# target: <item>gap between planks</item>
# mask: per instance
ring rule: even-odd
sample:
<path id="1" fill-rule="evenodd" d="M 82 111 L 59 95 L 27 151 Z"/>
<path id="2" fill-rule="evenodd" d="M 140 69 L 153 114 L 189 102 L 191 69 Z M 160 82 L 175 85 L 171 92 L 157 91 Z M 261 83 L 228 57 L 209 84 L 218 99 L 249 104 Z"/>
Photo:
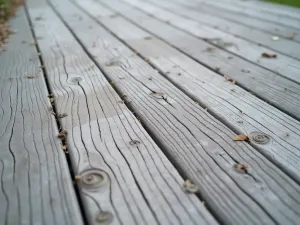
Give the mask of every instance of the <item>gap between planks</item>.
<path id="1" fill-rule="evenodd" d="M 112 224 L 197 224 L 198 222 L 208 224 L 216 224 L 216 222 L 196 196 L 187 194 L 182 188 L 183 182 L 182 178 L 145 131 L 139 122 L 127 108 L 100 71 L 86 54 L 82 48 L 45 1 L 28 0 L 29 12 L 32 18 L 42 17 L 42 20 L 33 20 L 35 33 L 44 37 L 37 41 L 48 73 L 48 77 L 52 90 L 55 95 L 58 112 L 67 112 L 68 116 L 61 119 L 62 127 L 68 131 L 67 139 L 70 154 L 76 174 L 81 175 L 79 179 L 79 185 L 86 209 L 87 217 L 90 223 L 94 223 L 99 213 L 113 216 Z M 107 181 L 102 186 L 89 189 L 84 183 L 85 172 L 98 179 L 100 174 Z M 52 1 L 56 7 L 65 3 Z"/>
<path id="2" fill-rule="evenodd" d="M 97 44 L 97 48 L 93 48 L 93 38 L 89 35 L 87 34 L 89 29 L 93 30 L 94 33 L 96 31 L 93 29 L 97 29 L 100 33 L 99 28 L 91 25 L 92 21 L 86 22 L 85 22 L 87 19 L 83 14 L 77 15 L 77 18 L 72 18 L 72 16 L 63 11 L 59 11 L 61 12 L 61 16 L 65 18 L 66 16 L 65 23 L 67 20 L 68 26 L 72 26 L 72 32 L 76 32 L 76 30 L 81 30 L 75 35 L 79 35 L 79 41 L 82 37 L 85 41 L 82 44 L 94 55 L 93 59 L 95 59 L 104 70 L 108 76 L 113 78 L 115 79 L 111 79 L 114 81 L 114 85 L 119 87 L 124 92 L 125 90 L 129 91 L 130 95 L 128 94 L 126 98 L 125 98 L 129 103 L 133 105 L 134 108 L 138 109 L 140 107 L 139 106 L 143 107 L 145 107 L 141 105 L 146 104 L 144 101 L 140 101 L 139 104 L 136 104 L 135 101 L 130 102 L 129 98 L 134 98 L 139 96 L 143 99 L 147 99 L 147 102 L 149 102 L 162 110 L 167 107 L 171 112 L 173 111 L 172 106 L 169 105 L 169 103 L 163 104 L 164 106 L 163 108 L 159 107 L 160 104 L 154 103 L 152 98 L 151 98 L 146 94 L 149 89 L 142 85 L 148 84 L 150 88 L 151 86 L 150 81 L 147 81 L 149 77 L 147 77 L 143 78 L 143 82 L 141 83 L 140 84 L 141 81 L 135 79 L 142 79 L 141 75 L 143 74 L 137 73 L 139 74 L 135 74 L 136 78 L 131 80 L 130 76 L 123 72 L 122 71 L 127 68 L 130 69 L 131 64 L 127 65 L 130 62 L 118 62 L 120 63 L 120 67 L 114 68 L 108 68 L 104 65 L 109 62 L 107 61 L 109 58 L 104 59 L 106 54 L 110 55 L 112 53 L 108 52 L 111 51 L 115 52 L 111 49 L 110 51 L 111 46 L 118 46 L 115 42 L 117 40 L 113 40 L 105 38 L 106 35 L 110 35 L 107 33 L 101 33 L 101 37 L 106 39 L 105 40 L 105 44 L 106 43 L 103 49 L 99 49 L 102 45 L 98 46 Z M 146 123 L 148 127 L 150 126 L 151 128 L 154 132 L 152 132 L 158 134 L 162 131 L 156 130 L 156 126 L 151 126 L 151 121 L 149 121 L 148 118 L 153 116 L 147 112 L 150 110 L 148 109 L 143 110 L 140 108 L 140 109 L 136 111 L 140 118 L 144 120 L 148 120 L 148 121 Z M 116 49 L 122 48 L 121 49 L 123 54 L 125 54 L 126 55 L 122 57 L 128 58 L 133 57 L 135 60 L 135 56 L 132 51 L 131 53 L 127 51 L 124 47 L 119 46 L 120 47 Z M 155 79 L 159 79 L 160 82 L 164 83 L 163 87 L 168 88 L 174 88 L 170 82 L 167 86 L 167 81 L 158 77 L 154 74 L 152 75 L 155 76 Z M 177 98 L 173 96 L 175 92 L 176 93 L 180 93 L 180 91 L 178 90 L 168 93 L 171 96 L 167 98 L 171 100 L 173 100 Z M 130 82 L 125 79 L 122 79 L 123 84 L 119 82 L 119 78 L 120 74 L 122 74 L 128 78 L 130 78 Z M 62 2 L 64 3 L 56 4 L 55 7 L 57 8 L 62 7 L 61 10 L 67 6 L 63 5 L 68 3 L 66 2 Z M 132 84 L 138 85 L 140 91 L 134 91 L 130 91 L 131 88 L 133 88 Z M 162 141 L 165 145 L 169 143 L 164 140 L 163 136 L 159 136 L 156 135 L 157 138 L 165 141 Z M 79 23 L 85 24 L 85 23 L 90 25 L 90 27 L 88 26 L 78 26 Z M 277 170 L 276 167 L 272 167 L 272 170 L 276 169 L 277 173 L 277 175 L 281 173 L 280 170 Z M 175 158 L 175 161 L 180 162 L 179 165 L 184 166 L 180 164 L 185 162 Z M 270 166 L 273 164 L 269 164 L 264 158 L 264 162 L 268 165 Z M 187 99 L 185 99 L 184 103 L 186 104 L 190 101 Z M 109 44 L 108 40 L 113 41 L 114 44 Z M 203 193 L 206 195 L 205 198 L 212 197 L 211 195 L 207 196 L 205 192 Z M 209 203 L 207 204 L 216 204 L 212 201 L 208 201 Z M 145 95 L 141 92 L 139 92 L 142 90 L 145 89 Z M 233 175 L 237 175 L 235 173 L 229 174 L 236 178 L 238 178 Z M 280 191 L 275 193 L 279 194 L 284 194 L 282 193 L 284 192 Z M 184 109 L 179 107 L 181 106 L 176 104 L 176 107 L 178 107 L 182 110 Z M 224 127 L 223 126 L 221 130 L 226 130 L 228 129 Z M 86 28 L 85 32 L 83 32 L 82 28 Z M 188 150 L 185 153 L 189 155 L 190 154 Z M 198 182 L 200 186 L 205 184 Z M 162 120 L 161 123 L 160 127 L 164 124 Z M 182 99 L 185 95 L 181 96 L 180 94 L 179 95 Z M 196 181 L 197 180 L 199 181 L 200 177 L 197 177 Z M 208 116 L 205 112 L 203 116 Z M 140 114 L 141 110 L 140 112 L 141 109 L 144 113 Z M 85 2 L 81 2 L 80 4 L 85 4 Z M 289 211 L 285 211 L 285 213 L 290 213 Z M 89 11 L 93 11 L 91 7 Z M 87 5 L 88 7 L 90 2 L 88 2 Z M 177 121 L 179 118 L 180 117 L 176 117 Z M 225 219 L 230 219 L 225 216 Z M 146 112 L 147 116 L 143 114 Z M 274 188 L 274 184 L 273 183 L 272 188 Z M 174 103 L 171 103 L 173 106 L 174 107 Z M 199 136 L 199 132 L 198 134 L 194 134 L 196 135 Z M 193 107 L 195 107 L 194 103 L 193 105 L 192 103 Z M 210 117 L 211 120 L 214 117 Z M 183 126 L 181 129 L 185 129 Z M 180 138 L 178 141 L 182 142 L 181 141 Z M 184 147 L 184 144 L 180 146 Z M 260 155 L 256 155 L 257 158 Z M 232 221 L 235 218 L 231 218 Z M 115 58 L 111 58 L 110 58 L 111 60 Z M 275 215 L 271 214 L 273 215 L 271 216 L 277 216 Z M 140 61 L 134 62 L 137 63 Z M 68 4 L 68 8 L 70 7 Z M 113 55 L 109 56 L 113 57 Z M 183 119 L 182 116 L 180 118 Z M 229 203 L 227 202 L 227 204 L 231 204 Z M 219 124 L 220 126 L 220 123 L 216 123 Z M 167 149 L 171 150 L 170 148 Z M 233 197 L 234 199 L 234 196 L 230 196 Z M 219 210 L 221 209 L 216 208 Z M 162 88 L 161 85 L 160 88 Z M 186 168 L 183 169 L 186 170 Z M 240 181 L 239 184 L 241 184 Z M 265 202 L 262 203 L 265 204 Z M 220 213 L 220 211 L 217 212 Z M 130 83 L 131 85 L 128 84 Z M 135 93 L 134 95 L 132 94 Z M 177 103 L 179 102 L 174 102 Z M 237 144 L 239 143 L 234 143 Z"/>
<path id="3" fill-rule="evenodd" d="M 50 113 L 49 109 L 51 105 L 47 97 L 48 93 L 39 59 L 39 54 L 36 50 L 34 41 L 26 15 L 24 7 L 20 6 L 15 17 L 10 21 L 11 27 L 17 31 L 11 35 L 6 46 L 6 51 L 0 54 L 0 86 L 1 110 L 0 129 L 1 133 L 0 140 L 0 171 L 1 177 L 0 190 L 0 212 L 1 224 L 22 224 L 26 225 L 39 224 L 51 225 L 58 224 L 70 224 L 82 225 L 83 223 L 77 201 L 65 156 L 60 147 L 60 142 L 56 136 L 58 132 L 54 119 Z"/>
<path id="4" fill-rule="evenodd" d="M 131 10 L 135 13 L 136 17 L 145 18 L 140 22 L 144 22 L 142 27 L 141 24 L 136 24 L 141 28 L 148 31 L 153 35 L 157 36 L 180 51 L 198 62 L 222 75 L 227 76 L 237 81 L 237 84 L 247 90 L 276 107 L 282 111 L 295 118 L 299 119 L 300 117 L 297 104 L 300 104 L 299 94 L 297 94 L 300 90 L 300 86 L 297 84 L 256 66 L 215 47 L 189 34 L 174 28 L 168 24 L 163 23 L 144 15 L 136 10 Z M 142 10 L 146 10 L 148 5 L 143 5 Z M 167 35 L 172 32 L 173 36 Z M 212 52 L 205 50 L 212 49 Z M 130 14 L 126 16 L 130 19 Z M 136 20 L 131 18 L 131 22 Z M 268 91 L 265 90 L 267 86 Z"/>

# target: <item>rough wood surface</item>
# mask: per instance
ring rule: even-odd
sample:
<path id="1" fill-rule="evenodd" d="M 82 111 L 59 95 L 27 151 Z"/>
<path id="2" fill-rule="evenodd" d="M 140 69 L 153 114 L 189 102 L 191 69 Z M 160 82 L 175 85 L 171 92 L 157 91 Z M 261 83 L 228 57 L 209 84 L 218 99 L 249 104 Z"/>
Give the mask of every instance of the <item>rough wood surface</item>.
<path id="1" fill-rule="evenodd" d="M 134 21 L 138 20 L 140 25 L 146 30 L 163 39 L 175 47 L 179 49 L 210 68 L 225 76 L 229 76 L 233 79 L 236 80 L 239 85 L 249 90 L 284 111 L 287 111 L 295 117 L 300 118 L 299 108 L 300 104 L 299 94 L 300 89 L 299 85 L 291 81 L 285 79 L 269 71 L 265 70 L 213 46 L 173 27 L 168 24 L 159 21 L 144 14 L 140 9 L 147 9 L 146 5 L 138 10 L 128 7 L 123 10 L 127 10 L 128 19 L 129 18 Z M 182 23 L 184 27 L 188 27 L 186 23 Z M 159 16 L 162 14 L 155 14 L 155 16 Z M 125 8 L 124 3 L 120 2 Z M 135 3 L 142 4 L 140 1 Z M 130 1 L 131 4 L 134 1 Z"/>
<path id="2" fill-rule="evenodd" d="M 64 129 L 68 130 L 67 142 L 76 175 L 81 175 L 78 179 L 88 219 L 91 224 L 96 224 L 97 214 L 107 215 L 112 214 L 112 224 L 217 224 L 197 197 L 184 191 L 183 186 L 184 181 L 172 165 L 142 127 L 140 123 L 128 109 L 101 72 L 88 56 L 80 45 L 50 7 L 40 0 L 28 0 L 29 12 L 34 22 L 34 29 L 37 35 L 42 37 L 38 42 L 58 109 L 59 113 L 67 113 L 67 117 L 61 119 Z M 67 1 L 53 1 L 58 10 L 71 21 L 79 22 L 78 27 L 83 35 L 88 33 L 90 23 L 82 26 L 81 18 L 73 7 Z M 85 173 L 89 173 L 95 181 L 105 179 L 98 185 L 86 185 L 84 181 Z M 99 37 L 100 43 L 106 44 L 105 38 L 101 39 L 96 33 L 89 33 L 92 47 Z M 42 17 L 38 21 L 33 18 Z"/>
<path id="3" fill-rule="evenodd" d="M 286 17 L 300 20 L 300 10 L 299 8 L 286 5 L 282 4 L 274 3 L 267 1 L 262 1 L 258 0 L 254 1 L 250 1 L 238 0 L 239 1 L 233 0 L 221 0 L 220 2 L 227 4 L 234 4 L 238 6 L 241 6 L 249 8 L 265 13 L 266 16 L 268 16 L 268 13 L 277 15 L 281 17 Z M 200 0 L 201 3 L 202 0 Z"/>
<path id="4" fill-rule="evenodd" d="M 208 108 L 209 111 L 216 115 L 224 121 L 231 127 L 238 132 L 249 135 L 252 139 L 252 143 L 273 161 L 293 177 L 300 183 L 300 148 L 297 143 L 300 138 L 300 123 L 266 103 L 258 99 L 241 88 L 233 84 L 217 74 L 194 61 L 165 43 L 155 38 L 135 25 L 129 23 L 124 19 L 120 18 L 114 23 L 102 21 L 104 24 L 108 24 L 110 30 L 117 34 L 119 38 L 127 37 L 126 32 L 114 24 L 119 23 L 129 31 L 137 35 L 134 37 L 141 39 L 137 42 L 125 39 L 123 40 L 145 58 L 149 59 L 154 66 L 165 74 L 178 87 L 183 89 L 196 101 Z M 267 144 L 255 142 L 256 136 L 259 132 L 265 133 L 272 141 Z M 124 15 L 135 15 L 132 11 L 125 10 Z M 118 7 L 117 8 L 112 1 L 112 8 L 117 10 L 122 14 Z M 93 16 L 97 16 L 96 11 L 89 11 Z M 110 15 L 115 14 L 111 10 Z M 141 21 L 136 18 L 134 21 Z M 272 116 L 269 115 L 270 111 Z M 147 39 L 146 37 L 152 37 Z"/>
<path id="5" fill-rule="evenodd" d="M 220 217 L 225 224 L 267 224 L 280 223 L 291 224 L 296 222 L 299 218 L 298 206 L 299 186 L 272 163 L 245 142 L 233 142 L 232 138 L 237 135 L 217 120 L 163 77 L 159 73 L 116 38 L 108 31 L 99 26 L 88 17 L 81 13 L 73 18 L 71 6 L 63 4 L 57 1 L 56 7 L 69 27 L 103 70 L 123 96 L 125 100 L 135 111 L 137 115 L 155 138 L 164 146 L 165 151 L 183 173 L 197 183 L 200 192 L 207 205 Z M 107 15 L 103 7 L 97 7 L 90 1 L 77 1 L 89 13 L 96 13 L 98 20 L 114 33 L 116 29 L 124 35 L 122 41 L 131 42 L 140 42 L 140 34 L 130 31 L 130 27 L 124 26 L 115 14 Z M 250 166 L 246 173 L 232 168 L 236 163 L 244 163 Z M 119 2 L 111 1 L 101 1 L 116 7 Z M 71 9 L 66 13 L 65 8 Z"/>
<path id="6" fill-rule="evenodd" d="M 300 19 L 296 20 L 295 18 L 284 17 L 280 15 L 276 14 L 266 14 L 266 12 L 260 11 L 256 9 L 253 9 L 249 7 L 245 6 L 241 6 L 234 4 L 227 3 L 223 3 L 219 1 L 209 1 L 204 0 L 199 1 L 199 5 L 201 5 L 202 4 L 215 7 L 220 7 L 220 9 L 229 11 L 230 13 L 234 13 L 242 16 L 243 17 L 250 17 L 257 18 L 261 20 L 270 22 L 295 29 L 300 30 Z"/>
<path id="7" fill-rule="evenodd" d="M 159 1 L 155 0 L 156 3 L 164 7 L 166 9 L 161 9 L 151 4 L 144 3 L 143 10 L 149 10 L 155 17 L 159 17 L 171 24 L 184 30 L 189 32 L 200 39 L 204 40 L 236 55 L 244 59 L 274 72 L 298 82 L 299 83 L 300 79 L 298 75 L 300 71 L 299 60 L 290 57 L 279 53 L 266 47 L 260 46 L 256 44 L 228 34 L 204 25 L 197 22 L 199 17 L 198 13 L 192 9 L 185 10 L 182 6 L 181 9 L 173 10 L 174 12 L 165 11 L 173 7 L 173 4 L 171 4 L 166 1 Z M 278 56 L 276 59 L 264 58 L 261 56 L 263 52 L 270 53 L 274 53 Z M 295 43 L 296 47 L 292 51 L 297 54 L 300 53 L 299 43 Z M 269 42 L 273 42 L 274 46 L 279 42 L 272 41 L 271 35 L 269 38 Z M 287 43 L 286 48 L 289 48 Z M 282 45 L 283 49 L 286 46 Z"/>
<path id="8" fill-rule="evenodd" d="M 65 154 L 60 148 L 60 141 L 56 136 L 58 132 L 54 116 L 49 112 L 50 103 L 48 99 L 48 94 L 38 55 L 26 16 L 24 8 L 22 6 L 18 11 L 16 17 L 11 21 L 12 29 L 16 29 L 16 34 L 10 36 L 8 43 L 5 47 L 6 51 L 0 53 L 0 225 L 15 225 L 19 224 L 28 225 L 38 224 L 53 225 L 59 224 L 78 225 L 83 224 L 66 159 Z"/>
<path id="9" fill-rule="evenodd" d="M 285 27 L 281 27 L 275 26 L 271 23 L 265 24 L 260 21 L 257 23 L 259 26 L 263 26 L 271 30 L 271 32 L 265 32 L 255 28 L 255 20 L 246 17 L 245 21 L 251 21 L 250 27 L 246 26 L 244 22 L 244 17 L 232 21 L 224 19 L 224 15 L 223 10 L 216 10 L 211 7 L 207 7 L 203 10 L 204 7 L 196 1 L 173 0 L 172 2 L 166 1 L 158 1 L 158 6 L 160 2 L 166 2 L 166 9 L 178 14 L 195 20 L 201 23 L 230 34 L 235 35 L 250 42 L 256 43 L 265 47 L 286 55 L 295 57 L 299 58 L 300 51 L 298 50 L 300 47 L 300 43 L 294 41 L 297 36 L 298 31 L 291 29 L 286 29 Z M 273 40 L 276 36 L 277 40 Z M 227 13 L 230 15 L 235 15 L 233 14 Z M 217 13 L 221 11 L 223 13 Z"/>
<path id="10" fill-rule="evenodd" d="M 270 41 L 272 36 L 278 36 L 281 38 L 286 38 L 293 41 L 300 42 L 300 34 L 299 30 L 288 27 L 270 22 L 251 17 L 244 16 L 230 12 L 229 11 L 214 7 L 203 4 L 199 4 L 201 5 L 197 7 L 197 11 L 202 13 L 203 12 L 210 15 L 215 17 L 220 18 L 231 21 L 235 23 L 243 25 L 248 27 L 257 29 L 270 33 Z M 236 0 L 235 3 L 229 2 L 225 2 L 225 4 L 236 4 Z M 190 1 L 186 1 L 184 4 L 189 5 Z M 228 27 L 228 30 L 231 30 L 231 27 Z M 217 13 L 220 12 L 220 9 L 222 13 Z"/>

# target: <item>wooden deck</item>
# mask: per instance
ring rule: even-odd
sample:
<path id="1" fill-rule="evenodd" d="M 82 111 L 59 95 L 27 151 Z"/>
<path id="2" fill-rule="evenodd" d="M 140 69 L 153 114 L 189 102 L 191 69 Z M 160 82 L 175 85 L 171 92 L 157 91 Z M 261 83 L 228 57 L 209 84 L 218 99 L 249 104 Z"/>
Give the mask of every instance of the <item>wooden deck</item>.
<path id="1" fill-rule="evenodd" d="M 300 212 L 300 9 L 253 0 L 56 0 L 27 0 L 10 24 L 17 32 L 11 36 L 4 50 L 0 55 L 0 225 L 77 225 L 90 224 L 137 225 L 244 224 L 299 224 Z M 247 135 L 245 141 L 234 141 L 236 135 Z M 276 57 L 262 57 L 263 53 L 276 54 Z"/>

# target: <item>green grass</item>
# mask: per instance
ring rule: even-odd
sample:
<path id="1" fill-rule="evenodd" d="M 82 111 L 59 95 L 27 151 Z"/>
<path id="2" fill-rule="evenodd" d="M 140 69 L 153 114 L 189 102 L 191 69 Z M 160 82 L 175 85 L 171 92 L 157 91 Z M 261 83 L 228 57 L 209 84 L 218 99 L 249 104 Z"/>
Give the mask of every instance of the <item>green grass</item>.
<path id="1" fill-rule="evenodd" d="M 300 0 L 264 0 L 266 1 L 275 3 L 287 5 L 295 7 L 299 7 L 300 9 Z"/>
<path id="2" fill-rule="evenodd" d="M 10 5 L 8 0 L 0 0 L 0 19 L 7 19 L 9 12 Z"/>

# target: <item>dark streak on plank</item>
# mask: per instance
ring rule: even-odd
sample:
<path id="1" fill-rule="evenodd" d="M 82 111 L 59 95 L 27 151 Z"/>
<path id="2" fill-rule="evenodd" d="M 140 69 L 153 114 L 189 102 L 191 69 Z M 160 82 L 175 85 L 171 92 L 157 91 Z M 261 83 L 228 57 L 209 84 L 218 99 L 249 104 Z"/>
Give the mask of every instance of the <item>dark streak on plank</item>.
<path id="1" fill-rule="evenodd" d="M 249 145 L 245 143 L 231 141 L 235 134 L 203 109 L 169 82 L 125 45 L 82 13 L 77 12 L 77 16 L 73 17 L 71 12 L 65 12 L 63 8 L 70 8 L 69 4 L 65 1 L 55 5 L 67 24 L 94 59 L 122 94 L 126 103 L 130 105 L 151 133 L 162 146 L 180 170 L 184 171 L 186 176 L 195 180 L 205 201 L 226 224 L 268 224 L 279 223 L 292 224 L 299 220 L 299 205 L 300 189 L 298 185 Z M 108 22 L 117 19 L 115 14 L 104 16 L 108 11 L 99 6 L 93 5 L 91 1 L 78 1 L 78 3 L 90 13 L 97 13 L 97 20 Z M 139 42 L 140 35 L 134 32 L 121 32 L 128 29 L 116 21 L 106 28 L 114 33 L 118 28 L 121 34 L 127 35 L 126 41 Z M 247 173 L 237 172 L 233 167 L 235 163 L 242 163 L 250 166 Z M 111 1 L 107 3 L 116 6 L 117 1 Z M 111 25 L 117 26 L 112 29 Z"/>
<path id="2" fill-rule="evenodd" d="M 31 18 L 42 17 L 42 20 L 34 21 L 34 30 L 38 36 L 44 36 L 38 42 L 48 75 L 49 82 L 53 91 L 59 113 L 65 112 L 69 115 L 61 119 L 62 127 L 68 131 L 67 141 L 75 172 L 78 180 L 88 219 L 91 224 L 95 223 L 98 215 L 112 216 L 112 224 L 218 224 L 205 208 L 202 203 L 195 195 L 186 193 L 183 188 L 183 180 L 175 169 L 126 106 L 94 63 L 88 56 L 57 15 L 52 9 L 52 4 L 63 13 L 63 17 L 67 16 L 70 21 L 80 21 L 84 18 L 77 13 L 76 8 L 65 1 L 51 1 L 50 7 L 45 1 L 37 0 L 28 0 L 29 10 Z M 83 34 L 89 26 L 79 27 Z M 94 33 L 90 37 L 92 41 L 96 37 Z M 113 67 L 116 62 L 108 63 Z M 91 178 L 93 182 L 86 185 Z M 97 179 L 105 181 L 99 183 Z M 88 44 L 93 45 L 93 41 Z"/>
<path id="3" fill-rule="evenodd" d="M 0 53 L 0 180 L 0 223 L 5 225 L 16 224 L 22 224 L 26 225 L 39 224 L 52 225 L 56 224 L 77 225 L 83 224 L 64 152 L 60 148 L 59 141 L 56 136 L 58 131 L 54 118 L 50 113 L 49 109 L 51 105 L 47 97 L 48 94 L 39 59 L 24 9 L 22 6 L 18 11 L 16 17 L 11 22 L 12 27 L 17 33 L 11 36 L 4 52 Z"/>

